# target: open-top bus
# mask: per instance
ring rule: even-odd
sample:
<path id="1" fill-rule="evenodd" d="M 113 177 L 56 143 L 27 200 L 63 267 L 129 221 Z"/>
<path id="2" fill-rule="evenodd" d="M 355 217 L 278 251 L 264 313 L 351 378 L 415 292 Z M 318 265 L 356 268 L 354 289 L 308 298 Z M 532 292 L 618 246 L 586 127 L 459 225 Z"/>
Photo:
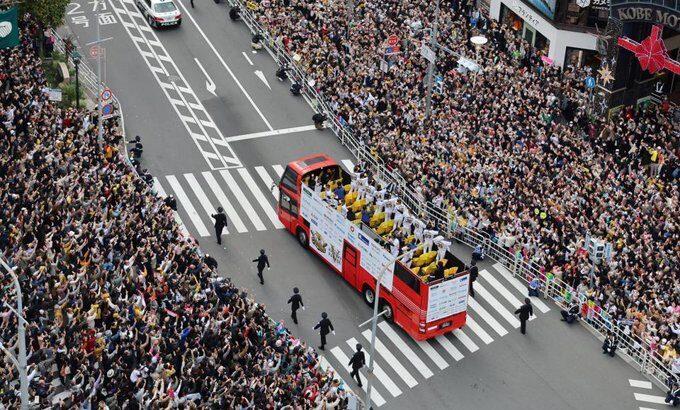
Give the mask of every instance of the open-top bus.
<path id="1" fill-rule="evenodd" d="M 464 263 L 447 251 L 442 261 L 444 269 L 444 276 L 433 281 L 431 275 L 436 268 L 437 251 L 422 252 L 422 247 L 417 247 L 410 263 L 394 262 L 395 258 L 386 247 L 395 222 L 386 221 L 376 212 L 368 223 L 361 222 L 361 218 L 349 219 L 348 214 L 341 211 L 341 206 L 333 206 L 324 200 L 324 192 L 310 188 L 310 184 L 321 183 L 332 188 L 342 184 L 346 191 L 350 191 L 351 176 L 326 154 L 306 156 L 288 164 L 279 183 L 278 215 L 285 228 L 296 236 L 302 246 L 310 249 L 363 295 L 364 300 L 371 306 L 375 303 L 375 287 L 379 273 L 386 265 L 391 264 L 384 274 L 380 294 L 379 307 L 385 319 L 400 325 L 414 340 L 425 340 L 457 329 L 465 325 L 469 282 L 469 276 Z M 367 204 L 356 196 L 355 192 L 343 198 L 346 207 L 359 214 Z"/>

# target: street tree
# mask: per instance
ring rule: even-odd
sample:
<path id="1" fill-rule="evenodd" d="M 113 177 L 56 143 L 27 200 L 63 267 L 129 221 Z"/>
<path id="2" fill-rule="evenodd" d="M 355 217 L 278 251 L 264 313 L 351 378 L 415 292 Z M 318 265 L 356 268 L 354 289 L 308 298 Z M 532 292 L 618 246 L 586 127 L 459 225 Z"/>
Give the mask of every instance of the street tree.
<path id="1" fill-rule="evenodd" d="M 21 3 L 23 13 L 30 13 L 44 28 L 55 28 L 61 25 L 63 21 L 66 12 L 66 8 L 70 2 L 70 0 L 32 0 Z"/>

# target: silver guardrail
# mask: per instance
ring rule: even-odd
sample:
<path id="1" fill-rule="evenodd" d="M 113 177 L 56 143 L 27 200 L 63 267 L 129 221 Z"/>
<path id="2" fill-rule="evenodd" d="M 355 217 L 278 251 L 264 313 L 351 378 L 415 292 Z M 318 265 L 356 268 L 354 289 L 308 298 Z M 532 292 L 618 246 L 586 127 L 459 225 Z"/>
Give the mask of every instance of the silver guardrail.
<path id="1" fill-rule="evenodd" d="M 240 17 L 252 33 L 262 35 L 264 45 L 280 66 L 284 64 L 288 67 L 291 79 L 300 84 L 305 95 L 314 101 L 314 107 L 317 111 L 326 115 L 328 124 L 342 144 L 380 180 L 393 185 L 397 193 L 410 210 L 420 216 L 433 222 L 441 231 L 471 247 L 482 246 L 488 256 L 502 265 L 516 276 L 528 283 L 535 277 L 539 278 L 545 290 L 544 297 L 549 298 L 562 308 L 566 307 L 565 296 L 574 297 L 585 300 L 586 296 L 562 281 L 547 274 L 541 272 L 519 253 L 514 253 L 501 246 L 486 233 L 474 227 L 458 225 L 458 215 L 451 209 L 444 209 L 426 201 L 421 195 L 409 186 L 401 174 L 396 170 L 391 170 L 375 151 L 365 145 L 363 139 L 356 137 L 348 124 L 344 123 L 323 93 L 314 87 L 315 84 L 295 58 L 262 27 L 255 15 L 243 0 L 228 0 L 231 7 L 239 6 Z M 587 319 L 580 321 L 601 336 L 608 330 L 614 331 L 619 337 L 620 352 L 626 355 L 641 372 L 649 376 L 660 385 L 665 387 L 667 381 L 673 374 L 668 366 L 661 361 L 657 353 L 652 350 L 647 342 L 630 333 L 623 323 L 615 323 L 598 305 L 593 305 L 588 311 Z"/>

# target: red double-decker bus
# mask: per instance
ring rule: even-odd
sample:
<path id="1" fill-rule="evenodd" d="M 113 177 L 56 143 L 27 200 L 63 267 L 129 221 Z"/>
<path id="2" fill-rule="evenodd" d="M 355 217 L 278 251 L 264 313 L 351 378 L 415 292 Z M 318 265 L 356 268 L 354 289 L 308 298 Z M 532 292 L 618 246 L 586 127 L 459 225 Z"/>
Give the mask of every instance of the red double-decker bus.
<path id="1" fill-rule="evenodd" d="M 386 248 L 386 239 L 391 231 L 389 223 L 377 226 L 361 222 L 360 218 L 353 220 L 348 219 L 348 215 L 326 202 L 321 192 L 310 188 L 309 181 L 318 181 L 321 176 L 332 187 L 342 183 L 348 189 L 352 178 L 335 161 L 325 154 L 318 154 L 299 159 L 288 164 L 279 184 L 278 216 L 286 229 L 296 236 L 300 244 L 315 253 L 352 286 L 362 293 L 364 299 L 371 307 L 375 301 L 375 289 L 378 275 L 383 267 L 391 263 L 395 258 Z M 447 251 L 441 260 L 444 264 L 444 277 L 437 280 L 428 280 L 435 267 L 437 251 L 422 252 L 422 247 L 417 247 L 409 267 L 399 260 L 387 269 L 381 284 L 379 306 L 385 319 L 397 324 L 416 340 L 425 340 L 457 329 L 465 325 L 469 280 L 469 276 L 464 263 Z M 365 204 L 349 195 L 344 200 L 347 207 L 358 213 Z"/>

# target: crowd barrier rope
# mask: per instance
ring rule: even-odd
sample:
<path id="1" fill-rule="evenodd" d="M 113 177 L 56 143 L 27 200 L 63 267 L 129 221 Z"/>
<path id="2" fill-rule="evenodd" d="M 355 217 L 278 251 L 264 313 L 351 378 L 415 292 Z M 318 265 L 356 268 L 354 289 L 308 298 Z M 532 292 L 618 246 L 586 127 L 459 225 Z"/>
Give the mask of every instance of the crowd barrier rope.
<path id="1" fill-rule="evenodd" d="M 534 278 L 538 278 L 542 286 L 544 298 L 553 300 L 560 308 L 566 308 L 572 298 L 577 298 L 586 308 L 582 323 L 602 338 L 610 330 L 618 336 L 619 344 L 619 351 L 630 359 L 630 364 L 665 388 L 667 381 L 674 375 L 669 366 L 663 363 L 647 342 L 632 334 L 629 325 L 623 321 L 617 321 L 610 317 L 606 311 L 596 304 L 588 302 L 586 293 L 580 292 L 560 279 L 542 271 L 519 251 L 513 252 L 511 247 L 504 247 L 498 243 L 498 238 L 493 238 L 487 233 L 474 227 L 458 225 L 456 214 L 425 200 L 421 194 L 409 186 L 403 176 L 396 170 L 391 169 L 376 153 L 366 146 L 363 140 L 352 133 L 350 126 L 342 120 L 322 92 L 315 87 L 316 82 L 305 71 L 299 62 L 300 59 L 293 56 L 262 27 L 256 16 L 243 0 L 229 0 L 230 7 L 239 7 L 241 19 L 253 34 L 259 34 L 263 39 L 264 46 L 280 66 L 284 65 L 288 68 L 289 78 L 301 85 L 303 94 L 313 101 L 314 109 L 326 116 L 328 125 L 342 144 L 346 146 L 359 162 L 369 169 L 381 182 L 391 185 L 407 207 L 415 214 L 432 221 L 440 231 L 470 247 L 482 246 L 487 256 L 499 263 L 516 277 L 528 284 Z"/>

